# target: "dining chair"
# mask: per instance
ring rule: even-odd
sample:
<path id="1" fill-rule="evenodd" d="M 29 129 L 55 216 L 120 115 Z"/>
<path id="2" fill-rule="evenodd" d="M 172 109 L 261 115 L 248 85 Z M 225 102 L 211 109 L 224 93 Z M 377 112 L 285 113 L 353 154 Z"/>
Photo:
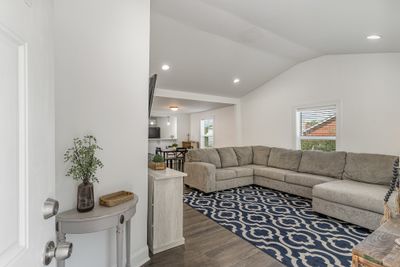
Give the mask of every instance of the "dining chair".
<path id="1" fill-rule="evenodd" d="M 187 152 L 187 148 L 181 147 L 177 148 L 176 149 L 176 169 L 183 172 L 184 170 L 185 156 Z"/>

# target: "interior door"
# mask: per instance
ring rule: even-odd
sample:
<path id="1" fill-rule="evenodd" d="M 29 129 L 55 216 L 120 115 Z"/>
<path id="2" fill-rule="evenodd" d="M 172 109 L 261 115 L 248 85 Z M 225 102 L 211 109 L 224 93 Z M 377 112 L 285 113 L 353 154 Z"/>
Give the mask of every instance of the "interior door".
<path id="1" fill-rule="evenodd" d="M 44 248 L 47 241 L 54 240 L 55 232 L 55 227 L 54 217 L 47 220 L 43 218 L 42 207 L 45 200 L 49 197 L 54 197 L 55 186 L 54 155 L 54 105 L 52 25 L 52 0 L 0 0 L 0 160 L 0 266 L 30 267 L 43 266 L 42 259 Z"/>

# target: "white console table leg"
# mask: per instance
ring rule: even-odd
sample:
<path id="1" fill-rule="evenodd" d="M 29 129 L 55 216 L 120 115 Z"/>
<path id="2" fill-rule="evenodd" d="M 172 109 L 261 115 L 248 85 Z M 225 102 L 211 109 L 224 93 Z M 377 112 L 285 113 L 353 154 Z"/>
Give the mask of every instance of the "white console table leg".
<path id="1" fill-rule="evenodd" d="M 131 267 L 130 261 L 131 251 L 131 220 L 127 220 L 126 223 L 126 238 L 126 267 Z"/>
<path id="2" fill-rule="evenodd" d="M 116 234 L 117 252 L 117 267 L 121 267 L 123 266 L 122 261 L 123 263 L 123 238 L 124 228 L 124 224 L 118 224 Z"/>

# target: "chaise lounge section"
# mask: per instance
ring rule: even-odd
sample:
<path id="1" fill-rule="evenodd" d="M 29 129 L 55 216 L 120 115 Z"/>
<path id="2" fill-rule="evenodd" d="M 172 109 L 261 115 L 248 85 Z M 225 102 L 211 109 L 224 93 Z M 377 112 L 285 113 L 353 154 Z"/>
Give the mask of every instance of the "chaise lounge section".
<path id="1" fill-rule="evenodd" d="M 393 163 L 397 157 L 386 155 L 347 153 L 345 169 L 341 180 L 324 184 L 317 185 L 313 189 L 313 209 L 318 212 L 369 228 L 374 230 L 379 224 L 384 210 L 383 205 L 383 199 L 388 190 L 392 177 L 392 173 Z M 395 197 L 393 194 L 389 202 L 389 205 L 393 210 L 395 206 Z"/>
<path id="2" fill-rule="evenodd" d="M 185 166 L 185 171 L 188 175 L 185 179 L 185 184 L 207 193 L 242 186 L 254 184 L 312 199 L 314 211 L 365 227 L 373 230 L 377 228 L 383 213 L 383 199 L 388 189 L 392 176 L 392 169 L 396 156 L 373 154 L 337 152 L 303 151 L 261 146 L 249 146 L 245 147 L 230 147 L 214 149 L 202 149 L 188 151 Z M 389 206 L 394 207 L 395 203 L 394 195 L 389 201 Z"/>

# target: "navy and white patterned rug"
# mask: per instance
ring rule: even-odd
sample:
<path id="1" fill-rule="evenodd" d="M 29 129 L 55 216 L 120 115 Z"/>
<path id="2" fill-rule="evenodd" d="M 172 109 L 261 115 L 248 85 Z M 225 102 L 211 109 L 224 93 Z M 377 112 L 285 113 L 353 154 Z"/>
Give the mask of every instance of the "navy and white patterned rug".
<path id="1" fill-rule="evenodd" d="M 184 202 L 244 239 L 287 266 L 308 266 L 312 267 L 329 266 L 351 266 L 351 251 L 353 247 L 369 235 L 370 231 L 364 228 L 312 212 L 311 200 L 281 192 L 257 186 L 246 186 L 208 194 L 197 191 L 192 191 L 184 195 Z"/>

